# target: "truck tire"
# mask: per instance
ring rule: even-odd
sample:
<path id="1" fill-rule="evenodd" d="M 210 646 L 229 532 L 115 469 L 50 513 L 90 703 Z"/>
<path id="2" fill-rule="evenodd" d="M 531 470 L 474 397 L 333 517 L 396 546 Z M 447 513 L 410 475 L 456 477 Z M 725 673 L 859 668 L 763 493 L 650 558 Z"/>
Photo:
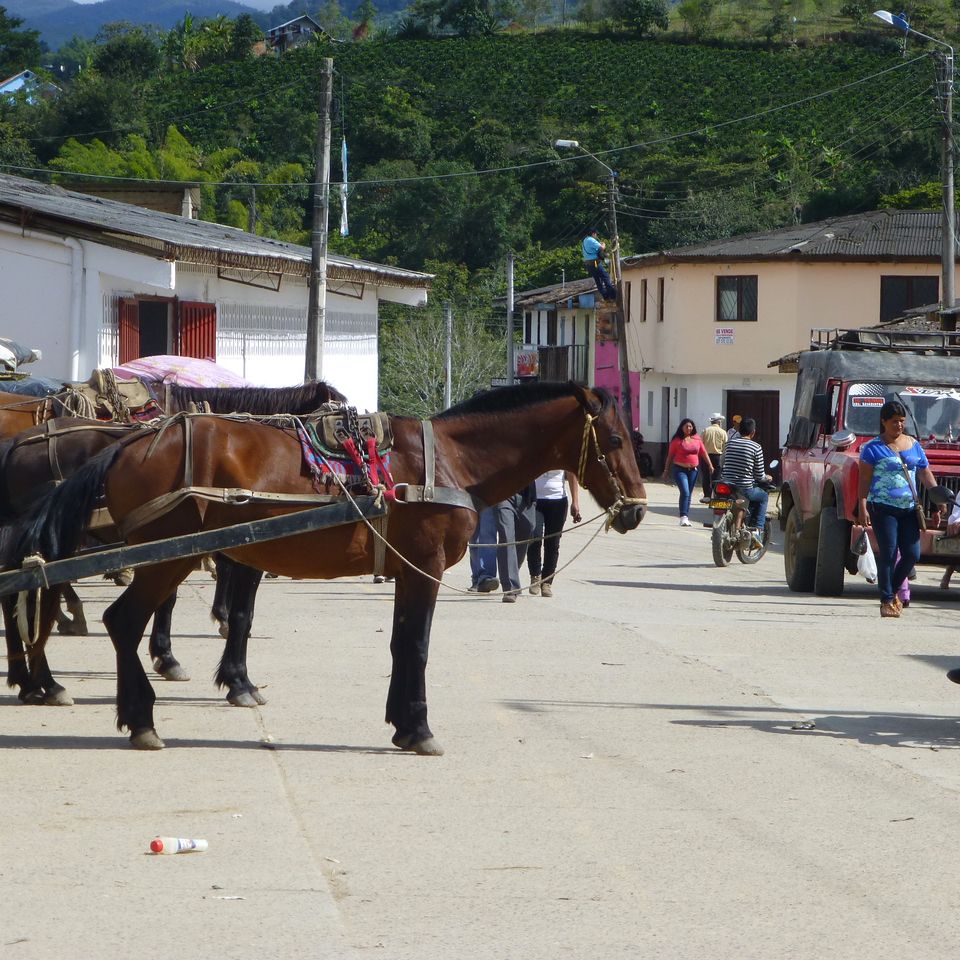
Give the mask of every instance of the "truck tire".
<path id="1" fill-rule="evenodd" d="M 795 506 L 789 512 L 786 519 L 784 531 L 784 558 L 785 578 L 789 589 L 794 592 L 811 592 L 814 588 L 817 560 L 816 554 L 805 553 L 805 545 L 801 537 L 798 511 Z"/>
<path id="2" fill-rule="evenodd" d="M 828 505 L 820 513 L 819 534 L 814 582 L 814 594 L 821 596 L 839 596 L 843 593 L 846 557 L 849 550 L 850 524 L 838 516 L 835 507 Z"/>

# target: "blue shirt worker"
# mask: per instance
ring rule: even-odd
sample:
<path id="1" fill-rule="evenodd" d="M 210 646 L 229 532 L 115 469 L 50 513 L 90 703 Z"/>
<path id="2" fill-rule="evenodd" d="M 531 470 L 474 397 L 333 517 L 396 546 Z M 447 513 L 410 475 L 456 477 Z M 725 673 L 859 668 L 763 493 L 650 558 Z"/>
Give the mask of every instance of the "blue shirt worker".
<path id="1" fill-rule="evenodd" d="M 594 228 L 589 231 L 582 241 L 582 255 L 587 272 L 594 279 L 598 291 L 603 299 L 609 301 L 616 301 L 616 291 L 602 262 L 601 256 L 605 249 L 605 244 L 598 239 L 598 230 Z"/>

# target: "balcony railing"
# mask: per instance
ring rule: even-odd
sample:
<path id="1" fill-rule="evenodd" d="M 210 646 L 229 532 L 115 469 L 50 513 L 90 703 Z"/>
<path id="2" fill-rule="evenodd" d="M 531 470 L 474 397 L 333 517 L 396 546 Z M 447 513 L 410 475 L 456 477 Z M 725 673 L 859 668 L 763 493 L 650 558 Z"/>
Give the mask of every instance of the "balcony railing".
<path id="1" fill-rule="evenodd" d="M 588 346 L 584 344 L 561 346 L 542 346 L 538 347 L 539 357 L 539 381 L 544 382 L 564 382 L 571 380 L 584 385 L 588 385 Z"/>

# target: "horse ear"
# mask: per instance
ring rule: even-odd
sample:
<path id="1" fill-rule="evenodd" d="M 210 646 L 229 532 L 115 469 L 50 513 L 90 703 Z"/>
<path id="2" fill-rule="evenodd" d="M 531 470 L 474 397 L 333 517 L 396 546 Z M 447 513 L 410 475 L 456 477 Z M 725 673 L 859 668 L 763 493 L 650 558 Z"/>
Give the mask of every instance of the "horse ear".
<path id="1" fill-rule="evenodd" d="M 571 381 L 574 393 L 580 403 L 587 411 L 593 415 L 597 415 L 601 412 L 603 407 L 602 403 L 597 397 L 593 391 Z"/>

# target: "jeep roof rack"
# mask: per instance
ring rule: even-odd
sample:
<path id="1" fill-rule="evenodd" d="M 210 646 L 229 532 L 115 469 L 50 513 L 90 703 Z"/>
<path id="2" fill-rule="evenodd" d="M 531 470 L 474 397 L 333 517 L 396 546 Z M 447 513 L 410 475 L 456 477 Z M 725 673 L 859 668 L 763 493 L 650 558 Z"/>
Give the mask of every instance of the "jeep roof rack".
<path id="1" fill-rule="evenodd" d="M 960 356 L 960 331 L 888 330 L 882 330 L 875 327 L 856 329 L 832 328 L 811 328 L 810 350 L 871 351 L 909 353 L 933 356 Z"/>

